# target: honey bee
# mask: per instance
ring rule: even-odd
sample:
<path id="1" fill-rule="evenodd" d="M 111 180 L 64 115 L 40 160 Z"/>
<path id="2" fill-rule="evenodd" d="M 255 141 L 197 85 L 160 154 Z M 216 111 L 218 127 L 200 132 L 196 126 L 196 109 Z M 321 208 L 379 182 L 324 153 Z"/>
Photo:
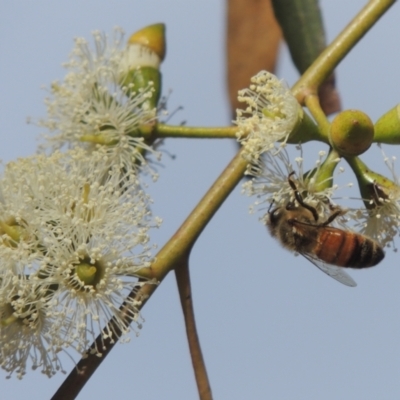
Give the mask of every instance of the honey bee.
<path id="1" fill-rule="evenodd" d="M 329 226 L 338 216 L 344 215 L 345 211 L 337 207 L 332 207 L 332 214 L 323 222 L 319 222 L 319 217 L 316 209 L 305 202 L 291 177 L 294 173 L 293 171 L 288 178 L 289 183 L 294 193 L 295 200 L 290 202 L 286 205 L 268 211 L 267 225 L 272 236 L 278 239 L 283 246 L 302 255 L 328 275 L 347 286 L 356 286 L 356 282 L 344 271 L 342 267 L 355 268 L 363 268 L 375 266 L 384 258 L 384 252 L 381 246 L 369 237 L 353 232 Z"/>

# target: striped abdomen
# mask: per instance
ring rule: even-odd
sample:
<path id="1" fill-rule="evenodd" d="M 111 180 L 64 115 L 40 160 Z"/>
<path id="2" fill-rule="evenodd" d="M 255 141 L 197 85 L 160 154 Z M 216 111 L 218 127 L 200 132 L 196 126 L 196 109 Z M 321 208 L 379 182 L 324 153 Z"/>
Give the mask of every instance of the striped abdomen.
<path id="1" fill-rule="evenodd" d="M 384 252 L 380 245 L 368 237 L 352 232 L 330 227 L 319 228 L 317 244 L 313 251 L 318 258 L 327 263 L 339 266 L 357 268 L 371 267 L 379 263 L 384 257 Z"/>

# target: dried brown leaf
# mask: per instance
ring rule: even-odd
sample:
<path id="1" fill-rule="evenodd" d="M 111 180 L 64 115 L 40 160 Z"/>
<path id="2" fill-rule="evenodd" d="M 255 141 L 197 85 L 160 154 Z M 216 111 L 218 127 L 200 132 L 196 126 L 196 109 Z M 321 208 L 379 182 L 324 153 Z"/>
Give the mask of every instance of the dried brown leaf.
<path id="1" fill-rule="evenodd" d="M 250 78 L 261 70 L 267 70 L 274 73 L 278 52 L 279 46 L 282 36 L 281 30 L 275 19 L 270 0 L 227 0 L 227 74 L 229 98 L 233 115 L 237 108 L 242 108 L 242 103 L 239 103 L 237 99 L 238 90 L 248 87 L 250 82 Z"/>

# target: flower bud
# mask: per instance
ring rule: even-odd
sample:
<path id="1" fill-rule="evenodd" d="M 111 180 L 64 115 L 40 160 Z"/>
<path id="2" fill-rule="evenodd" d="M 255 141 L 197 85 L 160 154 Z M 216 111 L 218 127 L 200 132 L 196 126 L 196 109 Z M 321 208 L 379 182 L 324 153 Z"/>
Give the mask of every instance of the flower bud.
<path id="1" fill-rule="evenodd" d="M 156 108 L 161 94 L 161 86 L 162 78 L 159 69 L 160 63 L 164 60 L 166 51 L 165 36 L 165 24 L 155 24 L 146 27 L 133 34 L 129 39 L 127 44 L 128 46 L 124 63 L 121 67 L 122 71 L 121 85 L 125 86 L 129 94 L 133 91 L 148 90 L 150 85 L 153 92 L 147 103 L 150 108 Z"/>
<path id="2" fill-rule="evenodd" d="M 396 106 L 381 117 L 378 120 L 375 124 L 375 135 L 374 140 L 377 142 L 391 144 L 400 144 L 400 104 Z"/>
<path id="3" fill-rule="evenodd" d="M 347 110 L 338 114 L 333 121 L 330 128 L 329 136 L 331 145 L 339 152 L 339 154 L 346 157 L 357 156 L 365 152 L 371 145 L 374 138 L 374 127 L 372 122 L 366 114 L 357 110 Z"/>

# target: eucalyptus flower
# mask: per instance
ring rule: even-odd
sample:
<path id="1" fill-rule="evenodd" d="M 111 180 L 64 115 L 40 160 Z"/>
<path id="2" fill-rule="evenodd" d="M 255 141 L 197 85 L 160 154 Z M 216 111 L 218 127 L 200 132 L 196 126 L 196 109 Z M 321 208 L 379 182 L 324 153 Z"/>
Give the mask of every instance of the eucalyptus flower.
<path id="1" fill-rule="evenodd" d="M 51 330 L 53 301 L 49 295 L 50 291 L 43 292 L 26 277 L 10 273 L 12 269 L 3 264 L 3 269 L 1 274 L 0 295 L 0 366 L 9 373 L 8 379 L 15 373 L 20 380 L 25 375 L 28 365 L 33 369 L 41 369 L 42 373 L 50 377 L 59 371 L 65 372 L 58 355 L 64 340 L 61 336 L 55 336 Z"/>
<path id="2" fill-rule="evenodd" d="M 47 108 L 47 118 L 40 120 L 39 125 L 47 128 L 52 134 L 46 136 L 48 143 L 54 150 L 66 145 L 71 148 L 77 146 L 93 151 L 100 147 L 105 147 L 115 162 L 123 169 L 144 168 L 156 177 L 156 173 L 148 167 L 144 154 L 152 154 L 159 158 L 160 154 L 141 137 L 141 128 L 149 130 L 156 119 L 157 110 L 148 105 L 153 92 L 152 81 L 146 87 L 136 88 L 132 83 L 124 84 L 125 77 L 129 72 L 127 64 L 128 49 L 123 43 L 123 32 L 116 28 L 112 41 L 104 34 L 97 31 L 93 32 L 94 50 L 84 38 L 75 38 L 75 45 L 68 62 L 62 65 L 69 71 L 61 82 L 53 82 L 50 89 L 50 95 L 45 101 Z"/>
<path id="3" fill-rule="evenodd" d="M 260 155 L 265 152 L 276 149 L 275 143 L 279 141 L 284 145 L 289 136 L 295 129 L 300 121 L 303 114 L 303 110 L 295 98 L 285 84 L 274 75 L 266 71 L 262 71 L 252 78 L 250 88 L 239 91 L 238 101 L 246 103 L 246 108 L 243 110 L 238 109 L 236 123 L 239 129 L 237 134 L 238 140 L 244 147 L 244 157 L 251 162 L 257 161 Z"/>
<path id="4" fill-rule="evenodd" d="M 145 282 L 138 280 L 137 272 L 150 265 L 152 248 L 149 243 L 149 229 L 159 226 L 160 220 L 152 217 L 149 207 L 151 200 L 141 187 L 136 176 L 131 171 L 121 175 L 121 169 L 112 163 L 112 159 L 104 148 L 89 155 L 84 149 L 75 149 L 65 153 L 55 152 L 50 156 L 38 155 L 11 163 L 6 168 L 0 184 L 2 192 L 2 213 L 7 221 L 16 221 L 8 224 L 4 223 L 3 243 L 0 247 L 0 257 L 9 263 L 15 262 L 14 251 L 18 256 L 18 262 L 11 273 L 18 277 L 27 276 L 28 287 L 35 287 L 33 293 L 39 304 L 44 303 L 43 311 L 50 347 L 65 349 L 70 346 L 82 354 L 100 332 L 104 338 L 116 339 L 130 332 L 130 322 L 135 321 L 140 329 L 139 307 L 143 299 L 135 296 L 127 298 L 128 293 L 136 293 Z M 29 302 L 30 297 L 22 293 L 19 299 L 21 311 Z M 110 317 L 115 319 L 117 328 L 113 331 L 105 327 Z M 125 301 L 127 312 L 123 315 L 118 309 Z M 32 289 L 27 293 L 32 297 Z"/>

